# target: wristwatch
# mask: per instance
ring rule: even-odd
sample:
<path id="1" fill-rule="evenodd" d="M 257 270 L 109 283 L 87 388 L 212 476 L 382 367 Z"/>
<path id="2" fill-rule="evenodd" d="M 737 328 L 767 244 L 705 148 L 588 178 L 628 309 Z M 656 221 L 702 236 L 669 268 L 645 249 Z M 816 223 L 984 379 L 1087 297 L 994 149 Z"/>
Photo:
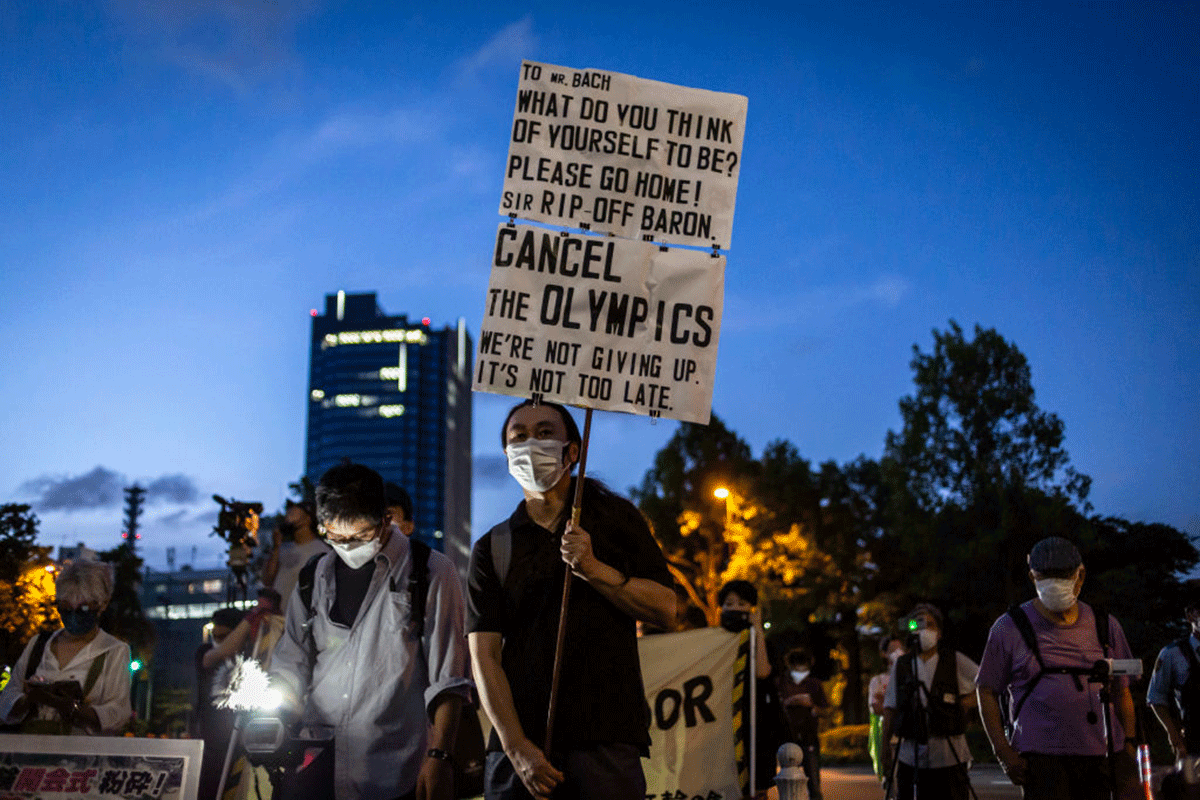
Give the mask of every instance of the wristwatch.
<path id="1" fill-rule="evenodd" d="M 449 762 L 453 767 L 454 761 L 453 754 L 438 748 L 431 748 L 426 752 L 427 757 Z"/>

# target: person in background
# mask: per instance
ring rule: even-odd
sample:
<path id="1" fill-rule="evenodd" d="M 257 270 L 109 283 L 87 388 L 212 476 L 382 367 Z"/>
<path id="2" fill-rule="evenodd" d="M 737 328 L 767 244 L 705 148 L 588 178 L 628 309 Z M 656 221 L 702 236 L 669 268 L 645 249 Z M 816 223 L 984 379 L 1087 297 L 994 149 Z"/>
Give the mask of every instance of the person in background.
<path id="1" fill-rule="evenodd" d="M 821 800 L 822 794 L 820 784 L 820 750 L 819 727 L 820 715 L 826 711 L 829 705 L 821 683 L 812 673 L 812 658 L 810 653 L 802 648 L 794 648 L 787 653 L 785 660 L 787 672 L 778 677 L 779 696 L 787 715 L 792 740 L 803 749 L 804 756 L 802 765 L 808 781 L 808 800 Z"/>
<path id="2" fill-rule="evenodd" d="M 765 791 L 774 785 L 773 779 L 777 769 L 777 748 L 788 740 L 788 724 L 777 690 L 775 681 L 771 680 L 774 659 L 766 639 L 761 617 L 757 588 L 748 581 L 736 579 L 723 584 L 717 598 L 721 613 L 721 626 L 732 632 L 739 632 L 753 626 L 755 630 L 756 720 L 755 751 L 755 791 Z"/>
<path id="3" fill-rule="evenodd" d="M 1163 647 L 1158 655 L 1147 691 L 1146 701 L 1166 732 L 1176 760 L 1200 756 L 1200 638 L 1200 591 L 1193 585 L 1184 608 L 1184 616 L 1189 628 L 1188 635 Z"/>
<path id="4" fill-rule="evenodd" d="M 204 750 L 201 767 L 198 797 L 204 799 L 213 798 L 219 785 L 226 751 L 234 726 L 234 713 L 231 709 L 217 708 L 216 703 L 222 691 L 227 688 L 232 670 L 232 656 L 244 646 L 249 626 L 241 626 L 245 613 L 233 606 L 215 610 L 210 618 L 209 639 L 197 648 L 195 655 L 197 682 L 197 696 L 193 719 L 193 736 L 204 739 Z M 235 630 L 239 630 L 237 641 L 230 641 L 230 635 Z"/>
<path id="5" fill-rule="evenodd" d="M 117 735 L 131 718 L 129 665 L 130 647 L 99 628 L 99 618 L 111 600 L 114 580 L 113 565 L 93 560 L 76 560 L 62 569 L 56 582 L 56 606 L 63 627 L 51 633 L 41 633 L 31 639 L 12 670 L 11 678 L 0 696 L 0 722 L 20 725 L 22 732 L 65 735 L 94 734 Z"/>
<path id="6" fill-rule="evenodd" d="M 902 800 L 931 796 L 951 800 L 967 800 L 971 792 L 969 774 L 970 755 L 965 736 L 967 711 L 977 706 L 974 690 L 978 666 L 963 654 L 945 645 L 942 638 L 943 618 L 939 609 L 927 603 L 919 603 L 904 620 L 915 633 L 910 652 L 897 660 L 891 671 L 885 696 L 881 738 L 889 744 L 894 733 L 899 740 L 894 757 L 899 762 L 896 769 L 897 799 Z M 890 747 L 884 749 L 885 773 L 891 773 L 893 753 Z"/>
<path id="7" fill-rule="evenodd" d="M 329 552 L 330 547 L 318 536 L 314 505 L 306 500 L 298 503 L 288 500 L 283 521 L 274 529 L 271 552 L 263 571 L 262 581 L 264 586 L 276 589 L 281 599 L 280 613 L 286 612 L 287 605 L 293 593 L 300 571 L 311 558 Z"/>
<path id="8" fill-rule="evenodd" d="M 385 487 L 387 509 L 392 521 L 405 536 L 411 536 L 415 528 L 413 503 L 409 494 L 404 488 L 393 482 L 386 482 Z"/>
<path id="9" fill-rule="evenodd" d="M 883 748 L 891 746 L 891 742 L 884 742 L 882 738 L 882 720 L 884 713 L 884 701 L 889 679 L 889 673 L 898 658 L 905 653 L 904 641 L 899 636 L 888 634 L 880 638 L 879 651 L 885 662 L 885 669 L 871 678 L 868 687 L 868 698 L 870 711 L 869 749 L 876 776 L 881 780 L 887 779 L 888 775 L 884 768 Z"/>

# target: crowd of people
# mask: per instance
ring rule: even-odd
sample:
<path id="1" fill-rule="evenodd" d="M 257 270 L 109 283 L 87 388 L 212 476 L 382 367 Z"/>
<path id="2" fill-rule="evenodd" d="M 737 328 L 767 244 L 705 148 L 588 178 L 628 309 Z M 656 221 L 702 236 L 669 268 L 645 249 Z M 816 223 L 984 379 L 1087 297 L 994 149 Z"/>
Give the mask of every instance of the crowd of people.
<path id="1" fill-rule="evenodd" d="M 200 797 L 209 800 L 226 781 L 235 717 L 218 702 L 236 655 L 259 661 L 282 701 L 272 713 L 303 752 L 293 763 L 272 762 L 279 796 L 443 800 L 455 797 L 456 748 L 476 701 L 491 723 L 481 790 L 489 800 L 548 798 L 643 800 L 647 788 L 640 759 L 648 753 L 650 719 L 638 657 L 638 624 L 669 630 L 676 622 L 676 592 L 666 560 L 638 509 L 595 480 L 575 478 L 583 441 L 571 413 L 559 404 L 525 402 L 512 407 L 501 430 L 501 446 L 523 497 L 511 515 L 477 539 L 471 555 L 465 594 L 451 561 L 413 537 L 412 499 L 369 467 L 346 462 L 327 471 L 316 488 L 315 503 L 288 503 L 263 577 L 266 588 L 248 614 L 228 607 L 212 615 L 209 640 L 196 652 L 195 734 L 206 741 Z M 1118 619 L 1079 600 L 1087 570 L 1072 543 L 1052 536 L 1031 548 L 1027 565 L 1036 596 L 996 619 L 978 665 L 946 642 L 943 613 L 922 602 L 879 641 L 886 668 L 868 686 L 871 755 L 877 773 L 894 797 L 967 799 L 972 793 L 966 727 L 976 712 L 1004 773 L 1032 800 L 1092 800 L 1137 791 L 1132 745 L 1136 722 L 1128 677 L 1102 670 L 1102 665 L 1133 657 Z M 113 593 L 111 565 L 80 559 L 61 570 L 55 587 L 61 629 L 30 639 L 0 697 L 0 722 L 23 733 L 118 734 L 130 719 L 129 647 L 98 626 Z M 766 639 L 754 584 L 733 580 L 720 591 L 721 624 L 730 630 L 753 629 L 759 736 L 757 792 L 770 787 L 777 744 L 788 740 L 800 746 L 809 800 L 822 798 L 820 729 L 830 705 L 808 649 L 794 646 L 779 658 Z M 1161 650 L 1146 697 L 1179 758 L 1200 756 L 1200 601 L 1185 610 L 1191 634 Z M 571 609 L 562 632 L 559 603 L 569 580 Z M 546 716 L 552 694 L 568 699 Z"/>

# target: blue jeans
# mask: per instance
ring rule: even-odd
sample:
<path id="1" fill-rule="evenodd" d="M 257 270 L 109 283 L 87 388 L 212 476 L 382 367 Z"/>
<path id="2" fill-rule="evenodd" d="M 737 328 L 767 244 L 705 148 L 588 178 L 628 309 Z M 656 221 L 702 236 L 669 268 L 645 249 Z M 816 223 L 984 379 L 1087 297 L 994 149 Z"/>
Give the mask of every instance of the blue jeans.
<path id="1" fill-rule="evenodd" d="M 644 800 L 646 784 L 642 769 L 640 752 L 636 746 L 627 744 L 597 744 L 569 750 L 562 754 L 553 754 L 551 762 L 564 773 L 564 780 L 553 793 L 554 800 Z M 484 800 L 531 800 L 531 796 L 503 752 L 493 751 L 487 754 L 484 783 Z"/>

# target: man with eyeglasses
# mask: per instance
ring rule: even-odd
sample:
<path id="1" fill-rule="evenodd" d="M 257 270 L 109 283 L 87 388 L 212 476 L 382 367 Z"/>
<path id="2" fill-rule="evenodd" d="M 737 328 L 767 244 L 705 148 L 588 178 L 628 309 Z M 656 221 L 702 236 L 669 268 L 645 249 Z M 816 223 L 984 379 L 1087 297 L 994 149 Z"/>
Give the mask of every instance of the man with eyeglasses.
<path id="1" fill-rule="evenodd" d="M 284 697 L 285 710 L 300 716 L 301 725 L 311 732 L 333 733 L 332 767 L 327 754 L 283 781 L 284 797 L 328 796 L 332 779 L 332 795 L 340 800 L 371 798 L 447 800 L 453 796 L 452 771 L 453 745 L 462 702 L 468 691 L 462 590 L 451 562 L 439 552 L 417 553 L 418 546 L 400 532 L 387 513 L 384 482 L 379 474 L 364 466 L 346 463 L 326 471 L 316 490 L 318 528 L 333 550 L 302 571 L 293 601 L 288 605 L 285 633 L 274 653 L 271 678 Z M 427 558 L 427 590 L 420 593 L 417 560 Z M 416 610 L 424 603 L 423 618 Z"/>

